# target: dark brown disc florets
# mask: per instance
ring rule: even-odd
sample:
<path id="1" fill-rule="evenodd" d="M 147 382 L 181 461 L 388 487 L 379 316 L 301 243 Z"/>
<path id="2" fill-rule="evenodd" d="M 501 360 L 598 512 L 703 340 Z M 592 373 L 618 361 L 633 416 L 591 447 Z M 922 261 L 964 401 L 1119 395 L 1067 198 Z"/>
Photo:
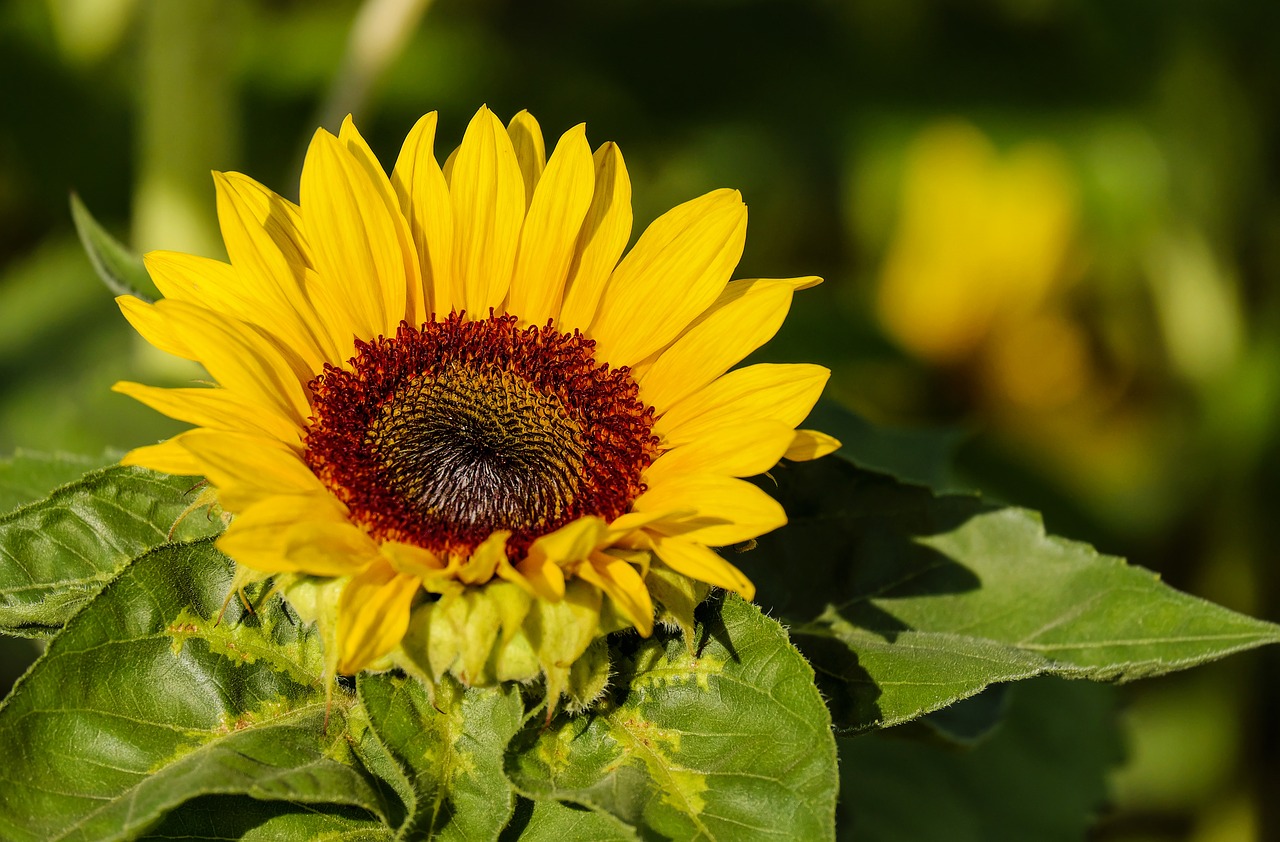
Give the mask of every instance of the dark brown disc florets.
<path id="1" fill-rule="evenodd" d="M 629 370 L 595 363 L 593 342 L 577 332 L 565 335 L 552 326 L 519 328 L 515 316 L 504 315 L 471 322 L 456 313 L 416 328 L 402 321 L 395 337 L 356 342 L 357 353 L 346 369 L 329 365 L 311 382 L 313 415 L 305 440 L 307 464 L 350 509 L 350 517 L 377 538 L 412 543 L 434 551 L 467 554 L 496 529 L 509 529 L 508 555 L 518 559 L 534 539 L 584 515 L 599 515 L 608 521 L 624 513 L 644 489 L 639 477 L 654 457 L 653 410 L 642 403 Z"/>

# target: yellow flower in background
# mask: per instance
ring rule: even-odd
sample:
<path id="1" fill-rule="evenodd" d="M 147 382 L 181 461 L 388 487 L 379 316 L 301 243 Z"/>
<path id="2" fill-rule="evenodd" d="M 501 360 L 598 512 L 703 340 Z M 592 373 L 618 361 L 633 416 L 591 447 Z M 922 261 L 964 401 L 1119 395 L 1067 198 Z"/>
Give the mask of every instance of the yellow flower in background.
<path id="1" fill-rule="evenodd" d="M 825 434 L 796 429 L 818 398 L 829 373 L 819 366 L 763 364 L 728 370 L 777 332 L 795 291 L 820 282 L 817 278 L 728 281 L 743 249 L 747 212 L 736 191 L 718 190 L 679 206 L 654 221 L 624 257 L 632 222 L 629 181 L 619 148 L 608 142 L 591 154 L 582 125 L 566 131 L 547 160 L 539 124 L 523 111 L 507 127 L 482 107 L 442 168 L 433 154 L 436 114 L 425 115 L 411 131 L 388 178 L 348 117 L 338 136 L 318 130 L 307 153 L 297 206 L 239 173 L 216 174 L 218 216 L 230 263 L 166 251 L 147 254 L 146 266 L 164 298 L 154 304 L 120 297 L 124 316 L 155 347 L 203 364 L 216 386 L 167 390 L 124 381 L 114 388 L 197 428 L 128 454 L 124 462 L 173 473 L 205 475 L 234 517 L 218 545 L 243 568 L 288 579 L 315 616 L 330 614 L 330 662 L 344 674 L 382 663 L 389 654 L 433 680 L 448 671 L 474 684 L 545 673 L 557 699 L 571 668 L 603 633 L 628 626 L 650 635 L 657 607 L 676 622 L 702 582 L 753 596 L 752 583 L 711 548 L 747 541 L 785 523 L 782 507 L 744 478 L 766 471 L 781 459 L 816 459 L 839 445 Z"/>
<path id="2" fill-rule="evenodd" d="M 1047 143 L 1025 143 L 1002 155 L 979 130 L 965 123 L 944 123 L 925 129 L 908 150 L 898 225 L 882 266 L 876 312 L 888 333 L 914 355 L 931 363 L 947 365 L 978 361 L 990 388 L 1005 400 L 1021 406 L 1048 407 L 1068 401 L 1085 388 L 1088 377 L 1087 340 L 1081 328 L 1060 309 L 1067 261 L 1076 236 L 1078 209 L 1074 178 L 1059 149 Z"/>

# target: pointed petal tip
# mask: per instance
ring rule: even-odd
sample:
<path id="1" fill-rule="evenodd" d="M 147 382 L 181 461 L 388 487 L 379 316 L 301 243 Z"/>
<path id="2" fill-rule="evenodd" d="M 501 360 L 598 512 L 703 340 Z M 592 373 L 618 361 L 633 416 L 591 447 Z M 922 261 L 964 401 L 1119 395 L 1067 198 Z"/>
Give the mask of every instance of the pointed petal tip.
<path id="1" fill-rule="evenodd" d="M 840 449 L 842 445 L 841 441 L 832 436 L 815 430 L 800 429 L 795 431 L 794 437 L 784 456 L 789 461 L 810 461 L 830 454 Z"/>

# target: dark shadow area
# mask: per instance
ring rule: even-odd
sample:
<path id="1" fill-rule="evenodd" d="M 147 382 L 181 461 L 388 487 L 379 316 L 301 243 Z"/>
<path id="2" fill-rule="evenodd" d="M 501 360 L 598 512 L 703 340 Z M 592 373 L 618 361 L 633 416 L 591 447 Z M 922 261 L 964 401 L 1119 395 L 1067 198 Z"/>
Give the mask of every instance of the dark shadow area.
<path id="1" fill-rule="evenodd" d="M 770 614 L 791 625 L 790 638 L 810 662 L 835 722 L 860 728 L 881 721 L 881 690 L 848 642 L 828 634 L 824 614 L 833 608 L 839 617 L 826 614 L 826 621 L 846 621 L 891 643 L 913 627 L 892 613 L 885 601 L 971 592 L 982 586 L 975 571 L 920 541 L 955 529 L 976 515 L 991 510 L 978 497 L 963 495 L 936 496 L 929 488 L 905 484 L 892 477 L 859 468 L 844 459 L 833 456 L 812 462 L 784 463 L 760 481 L 766 491 L 780 501 L 788 513 L 789 525 L 759 539 L 756 547 L 731 558 L 758 586 L 756 601 Z"/>
<path id="2" fill-rule="evenodd" d="M 698 606 L 695 612 L 695 618 L 699 625 L 699 638 L 695 643 L 695 650 L 700 657 L 710 639 L 713 640 L 725 648 L 731 660 L 737 663 L 741 660 L 725 625 L 722 618 L 723 592 L 717 592 Z"/>
<path id="3" fill-rule="evenodd" d="M 499 842 L 513 842 L 522 836 L 533 816 L 534 802 L 521 796 L 517 796 L 512 816 L 506 827 L 500 832 L 498 838 Z"/>
<path id="4" fill-rule="evenodd" d="M 865 470 L 890 474 L 906 482 L 920 484 L 940 491 L 957 491 L 951 468 L 956 450 L 967 437 L 967 432 L 960 427 L 926 427 L 917 429 L 876 426 L 832 398 L 820 399 L 804 422 L 804 427 L 823 431 L 838 438 L 842 444 L 839 455 Z"/>
<path id="5" fill-rule="evenodd" d="M 837 812 L 838 839 L 865 842 L 897 842 L 901 840 L 945 840 L 957 842 L 1013 842 L 1082 839 L 1107 797 L 1106 773 L 1124 758 L 1116 726 L 1116 696 L 1114 688 L 1088 682 L 1039 677 L 1007 688 L 995 688 L 957 705 L 982 721 L 984 706 L 998 705 L 1002 715 L 977 742 L 966 744 L 954 740 L 918 739 L 924 724 L 837 739 L 843 776 Z"/>
<path id="6" fill-rule="evenodd" d="M 980 693 L 929 714 L 918 720 L 920 727 L 945 744 L 967 747 L 975 746 L 990 736 L 1004 719 L 1010 707 L 1012 684 L 1002 683 L 989 686 Z"/>
<path id="7" fill-rule="evenodd" d="M 847 728 L 847 723 L 873 723 L 882 721 L 883 717 L 878 701 L 883 692 L 866 669 L 861 666 L 857 653 L 842 641 L 824 635 L 808 634 L 794 629 L 790 634 L 792 642 L 803 654 L 814 670 L 816 683 L 831 713 L 832 720 L 838 729 Z"/>
<path id="8" fill-rule="evenodd" d="M 863 470 L 836 456 L 809 463 L 784 463 L 760 481 L 765 490 L 781 502 L 788 514 L 788 525 L 759 539 L 756 548 L 730 558 L 758 585 L 756 601 L 769 613 L 798 623 L 820 616 L 832 604 L 846 620 L 893 640 L 894 633 L 910 628 L 871 600 L 904 598 L 961 593 L 978 589 L 982 583 L 972 570 L 918 541 L 923 538 L 952 531 L 974 516 L 991 509 L 975 496 L 936 496 L 927 488 L 903 484 L 888 476 Z"/>
<path id="9" fill-rule="evenodd" d="M 358 808 L 329 804 L 300 804 L 278 801 L 263 801 L 245 796 L 229 795 L 210 795 L 192 799 L 175 808 L 148 834 L 140 838 L 144 840 L 201 839 L 237 839 L 254 830 L 266 834 L 273 823 L 292 813 L 300 817 L 290 821 L 290 827 L 295 833 L 298 826 L 310 827 L 315 836 L 339 835 L 338 831 L 346 825 L 352 834 L 360 828 L 372 829 L 383 825 L 371 814 Z"/>

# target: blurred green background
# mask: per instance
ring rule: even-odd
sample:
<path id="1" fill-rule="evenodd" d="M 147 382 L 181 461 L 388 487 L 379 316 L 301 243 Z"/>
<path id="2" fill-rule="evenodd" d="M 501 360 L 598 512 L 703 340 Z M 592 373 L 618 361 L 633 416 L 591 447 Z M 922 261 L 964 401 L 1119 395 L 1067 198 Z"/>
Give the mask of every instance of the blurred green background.
<path id="1" fill-rule="evenodd" d="M 670 206 L 717 186 L 740 187 L 751 209 L 750 234 L 738 277 L 822 274 L 828 283 L 799 297 L 768 358 L 821 361 L 835 370 L 829 394 L 879 424 L 935 430 L 958 441 L 948 484 L 1043 510 L 1050 528 L 1158 571 L 1173 585 L 1253 615 L 1280 621 L 1274 512 L 1280 493 L 1280 229 L 1280 3 L 1137 0 L 714 0 L 527 3 L 516 0 L 370 0 L 364 3 L 207 0 L 14 0 L 0 6 L 0 454 L 23 448 L 94 454 L 153 441 L 179 428 L 108 389 L 117 378 L 176 383 L 195 375 L 134 337 L 78 248 L 66 204 L 73 189 L 106 226 L 140 250 L 160 247 L 221 256 L 209 169 L 240 170 L 293 197 L 303 148 L 317 124 L 334 130 L 349 110 L 385 163 L 421 112 L 440 110 L 442 137 L 453 144 L 481 102 L 506 118 L 527 107 L 550 138 L 585 120 L 590 141 L 619 140 L 635 185 L 637 229 Z M 1214 842 L 1280 838 L 1280 656 L 1267 650 L 1117 693 L 1127 760 L 1114 770 L 1093 839 Z"/>

